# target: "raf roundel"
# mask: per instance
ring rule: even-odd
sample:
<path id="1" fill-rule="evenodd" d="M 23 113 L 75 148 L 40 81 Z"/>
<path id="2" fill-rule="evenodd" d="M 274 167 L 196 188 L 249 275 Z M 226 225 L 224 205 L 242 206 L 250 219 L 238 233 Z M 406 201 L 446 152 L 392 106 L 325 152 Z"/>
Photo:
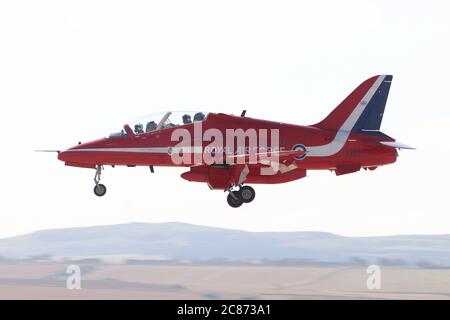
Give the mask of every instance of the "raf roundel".
<path id="1" fill-rule="evenodd" d="M 297 144 L 293 146 L 292 150 L 295 151 L 301 150 L 305 152 L 300 155 L 294 158 L 297 160 L 303 160 L 306 156 L 306 147 L 302 144 Z"/>

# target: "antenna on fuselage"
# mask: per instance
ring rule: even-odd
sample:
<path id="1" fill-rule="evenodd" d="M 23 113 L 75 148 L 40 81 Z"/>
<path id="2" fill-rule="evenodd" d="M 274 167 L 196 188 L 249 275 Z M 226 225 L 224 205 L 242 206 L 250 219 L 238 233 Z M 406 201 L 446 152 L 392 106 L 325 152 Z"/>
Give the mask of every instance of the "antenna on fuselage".
<path id="1" fill-rule="evenodd" d="M 241 114 L 241 117 L 245 117 L 246 113 L 247 110 L 243 110 Z"/>

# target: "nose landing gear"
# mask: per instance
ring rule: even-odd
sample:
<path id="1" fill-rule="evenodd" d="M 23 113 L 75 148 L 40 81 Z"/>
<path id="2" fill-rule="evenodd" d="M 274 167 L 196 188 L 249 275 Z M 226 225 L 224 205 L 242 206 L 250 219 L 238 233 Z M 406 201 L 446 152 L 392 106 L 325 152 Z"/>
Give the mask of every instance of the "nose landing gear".
<path id="1" fill-rule="evenodd" d="M 107 190 L 106 189 L 105 185 L 101 184 L 99 184 L 94 187 L 94 194 L 99 197 L 101 197 L 105 195 Z"/>
<path id="2" fill-rule="evenodd" d="M 94 194 L 99 197 L 101 197 L 105 195 L 107 190 L 105 185 L 99 183 L 101 178 L 101 173 L 103 169 L 103 166 L 99 165 L 97 165 L 96 173 L 95 174 L 94 179 L 95 185 L 94 190 Z"/>
<path id="3" fill-rule="evenodd" d="M 231 188 L 228 191 L 227 202 L 231 207 L 236 208 L 240 207 L 243 203 L 249 203 L 253 201 L 255 197 L 255 191 L 252 187 L 248 186 L 243 186 L 238 189 L 239 190 L 232 191 Z"/>

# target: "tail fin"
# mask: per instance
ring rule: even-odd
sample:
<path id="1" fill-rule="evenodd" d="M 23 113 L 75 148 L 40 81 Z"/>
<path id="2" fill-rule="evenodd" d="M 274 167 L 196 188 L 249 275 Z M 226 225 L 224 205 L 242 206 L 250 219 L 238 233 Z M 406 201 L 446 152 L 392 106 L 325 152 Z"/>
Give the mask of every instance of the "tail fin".
<path id="1" fill-rule="evenodd" d="M 365 81 L 360 85 L 345 99 L 322 121 L 313 126 L 323 129 L 350 131 L 352 132 L 379 131 L 393 76 L 391 75 L 380 75 L 371 78 Z"/>

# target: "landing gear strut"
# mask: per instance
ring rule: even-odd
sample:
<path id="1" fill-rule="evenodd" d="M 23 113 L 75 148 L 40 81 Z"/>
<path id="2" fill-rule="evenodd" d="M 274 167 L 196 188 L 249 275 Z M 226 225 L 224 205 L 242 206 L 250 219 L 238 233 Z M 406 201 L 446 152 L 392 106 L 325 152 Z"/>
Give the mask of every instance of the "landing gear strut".
<path id="1" fill-rule="evenodd" d="M 243 203 L 249 203 L 253 201 L 255 197 L 255 191 L 252 187 L 248 186 L 242 186 L 237 190 L 233 191 L 230 186 L 228 190 L 227 202 L 231 207 L 236 208 L 240 207 Z"/>
<path id="2" fill-rule="evenodd" d="M 103 166 L 99 165 L 97 165 L 96 173 L 95 174 L 94 179 L 95 185 L 94 190 L 94 194 L 99 197 L 101 197 L 105 195 L 107 190 L 105 186 L 105 185 L 99 183 L 101 178 L 101 173 L 103 169 Z"/>

